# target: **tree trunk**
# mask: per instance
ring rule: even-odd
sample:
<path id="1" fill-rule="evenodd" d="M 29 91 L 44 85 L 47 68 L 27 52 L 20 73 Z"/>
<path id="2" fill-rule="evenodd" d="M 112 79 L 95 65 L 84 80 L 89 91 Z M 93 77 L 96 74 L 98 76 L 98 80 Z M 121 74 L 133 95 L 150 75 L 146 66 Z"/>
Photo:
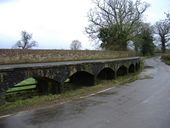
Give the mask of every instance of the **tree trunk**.
<path id="1" fill-rule="evenodd" d="M 166 47 L 164 42 L 162 42 L 162 52 L 165 53 L 166 49 Z"/>

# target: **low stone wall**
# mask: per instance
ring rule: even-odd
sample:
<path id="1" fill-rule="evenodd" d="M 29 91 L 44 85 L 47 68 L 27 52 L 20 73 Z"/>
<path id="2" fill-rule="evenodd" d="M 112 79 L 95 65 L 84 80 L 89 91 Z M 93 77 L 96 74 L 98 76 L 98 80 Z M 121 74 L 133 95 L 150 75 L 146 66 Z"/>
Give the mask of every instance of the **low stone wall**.
<path id="1" fill-rule="evenodd" d="M 107 51 L 88 50 L 38 50 L 29 50 L 11 49 L 0 49 L 0 64 L 9 64 L 28 63 L 32 63 L 49 62 L 66 61 L 75 60 L 79 60 L 98 59 L 109 59 L 125 57 L 130 57 L 135 56 L 134 52 L 129 52 Z"/>

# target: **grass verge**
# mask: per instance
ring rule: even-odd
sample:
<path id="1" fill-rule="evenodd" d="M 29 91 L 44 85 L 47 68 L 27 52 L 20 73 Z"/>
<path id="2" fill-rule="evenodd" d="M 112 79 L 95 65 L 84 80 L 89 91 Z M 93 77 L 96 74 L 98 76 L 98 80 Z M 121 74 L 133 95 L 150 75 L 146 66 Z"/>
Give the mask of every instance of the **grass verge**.
<path id="1" fill-rule="evenodd" d="M 163 60 L 164 63 L 168 65 L 170 65 L 170 60 Z"/>
<path id="2" fill-rule="evenodd" d="M 168 65 L 170 65 L 170 54 L 165 54 L 161 56 L 162 61 Z"/>
<path id="3" fill-rule="evenodd" d="M 79 99 L 80 97 L 95 93 L 102 90 L 115 86 L 119 86 L 129 82 L 131 82 L 138 79 L 138 73 L 134 73 L 136 74 L 131 74 L 127 76 L 119 77 L 119 78 L 115 80 L 105 81 L 98 81 L 95 86 L 87 87 L 83 87 L 79 89 L 75 90 L 67 91 L 61 94 L 52 95 L 52 94 L 47 95 L 43 96 L 35 96 L 30 99 L 20 100 L 18 100 L 14 102 L 8 102 L 0 107 L 0 115 L 8 114 L 26 110 L 30 110 L 36 108 L 43 107 L 55 104 L 58 104 L 62 102 L 69 101 L 75 99 Z"/>

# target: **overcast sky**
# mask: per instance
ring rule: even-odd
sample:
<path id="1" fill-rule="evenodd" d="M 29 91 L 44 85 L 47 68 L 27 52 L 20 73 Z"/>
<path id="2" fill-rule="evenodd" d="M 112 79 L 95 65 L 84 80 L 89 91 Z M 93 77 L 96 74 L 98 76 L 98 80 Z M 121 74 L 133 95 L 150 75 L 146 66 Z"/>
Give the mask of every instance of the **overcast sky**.
<path id="1" fill-rule="evenodd" d="M 60 0 L 0 0 L 0 48 L 10 48 L 14 45 L 16 41 L 20 39 L 21 35 L 20 34 L 22 30 L 26 30 L 28 32 L 33 34 L 33 39 L 39 43 L 39 48 L 67 49 L 69 49 L 70 43 L 74 40 L 78 40 L 82 43 L 83 49 L 93 49 L 92 42 L 89 41 L 88 37 L 85 33 L 85 28 L 88 24 L 87 13 L 92 6 L 91 0 L 66 0 L 68 1 Z M 164 12 L 170 12 L 170 0 L 144 0 L 152 6 L 148 9 L 145 14 L 145 20 L 153 24 L 154 22 L 159 20 L 165 18 Z"/>

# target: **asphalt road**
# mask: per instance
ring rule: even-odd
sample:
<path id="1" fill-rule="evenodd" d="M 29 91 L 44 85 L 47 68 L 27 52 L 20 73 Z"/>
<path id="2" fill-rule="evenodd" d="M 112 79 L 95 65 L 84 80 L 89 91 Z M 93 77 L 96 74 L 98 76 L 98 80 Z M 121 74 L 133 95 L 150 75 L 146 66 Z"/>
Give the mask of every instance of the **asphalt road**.
<path id="1" fill-rule="evenodd" d="M 0 128 L 170 128 L 170 67 L 161 62 L 158 58 L 152 58 L 145 61 L 146 69 L 140 75 L 140 79 L 134 82 L 126 84 L 122 86 L 114 88 L 96 95 L 77 100 L 62 104 L 47 108 L 40 109 L 27 112 L 21 112 L 15 115 L 3 118 L 0 118 Z"/>

